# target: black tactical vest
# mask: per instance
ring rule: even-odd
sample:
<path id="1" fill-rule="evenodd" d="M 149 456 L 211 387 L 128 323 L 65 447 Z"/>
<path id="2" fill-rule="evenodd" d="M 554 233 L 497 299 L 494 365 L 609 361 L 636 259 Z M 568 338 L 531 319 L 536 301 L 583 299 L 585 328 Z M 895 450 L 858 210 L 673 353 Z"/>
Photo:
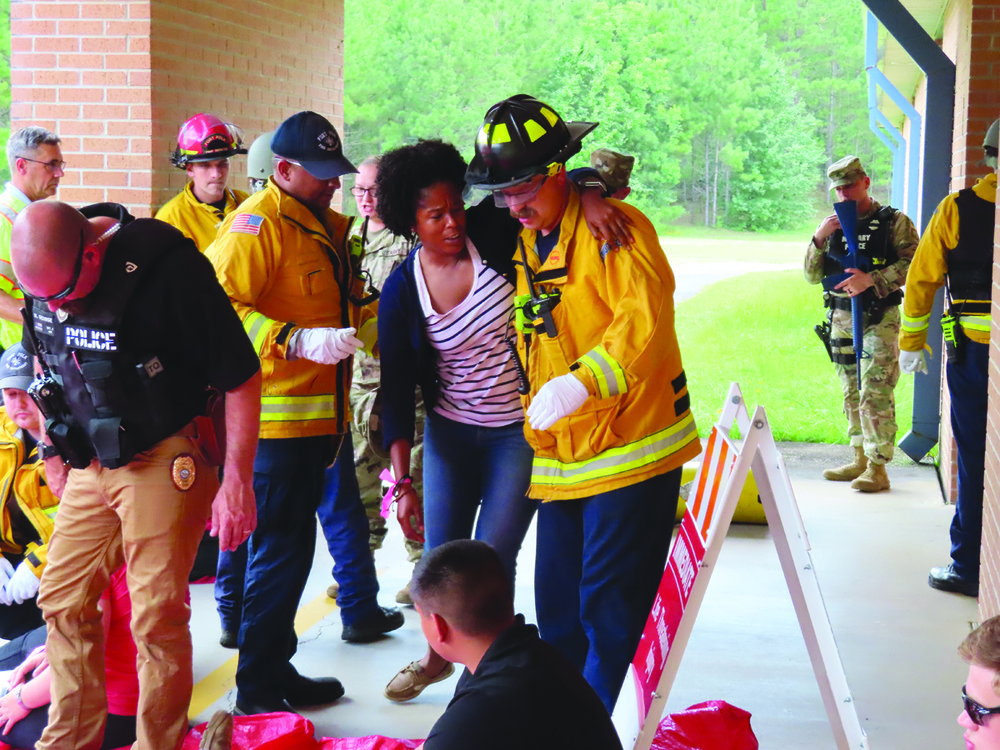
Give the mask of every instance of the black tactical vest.
<path id="1" fill-rule="evenodd" d="M 995 204 L 978 196 L 971 187 L 959 191 L 955 201 L 959 218 L 959 239 L 956 247 L 949 250 L 947 261 L 949 286 L 952 299 L 985 301 L 991 299 L 994 242 Z"/>
<path id="2" fill-rule="evenodd" d="M 208 394 L 202 385 L 200 391 L 187 373 L 166 370 L 155 349 L 138 335 L 132 342 L 121 342 L 122 316 L 140 281 L 156 271 L 157 260 L 186 240 L 178 230 L 154 219 L 135 219 L 117 204 L 98 204 L 81 210 L 87 217 L 112 216 L 123 224 L 107 248 L 98 285 L 87 297 L 87 310 L 79 315 L 67 316 L 49 311 L 45 303 L 32 300 L 27 318 L 34 332 L 36 350 L 42 356 L 62 389 L 69 414 L 64 416 L 70 435 L 106 468 L 118 468 L 130 462 L 135 456 L 181 428 L 204 410 Z"/>
<path id="3" fill-rule="evenodd" d="M 897 212 L 893 207 L 885 206 L 865 219 L 859 219 L 857 224 L 858 242 L 858 253 L 868 259 L 867 272 L 884 269 L 899 260 L 892 242 L 891 232 L 892 220 Z M 824 257 L 824 278 L 844 273 L 848 266 L 842 264 L 849 250 L 843 231 L 839 229 L 831 236 L 828 250 Z M 868 288 L 862 295 L 862 303 L 866 311 L 878 298 L 873 288 Z M 884 306 L 899 305 L 903 295 L 897 290 L 880 302 Z"/>

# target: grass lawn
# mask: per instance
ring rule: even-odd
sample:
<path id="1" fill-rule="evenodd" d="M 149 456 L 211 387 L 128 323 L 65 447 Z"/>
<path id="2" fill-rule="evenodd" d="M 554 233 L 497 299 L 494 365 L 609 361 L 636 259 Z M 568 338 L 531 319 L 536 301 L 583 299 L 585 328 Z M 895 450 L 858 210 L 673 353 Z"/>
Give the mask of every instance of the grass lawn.
<path id="1" fill-rule="evenodd" d="M 841 387 L 832 364 L 812 327 L 824 320 L 821 287 L 806 284 L 799 269 L 746 274 L 714 283 L 676 307 L 676 327 L 686 370 L 694 415 L 704 437 L 721 412 L 722 403 L 731 381 L 739 382 L 751 413 L 758 404 L 766 407 L 776 441 L 847 443 Z M 896 389 L 898 433 L 897 442 L 911 427 L 913 375 L 903 375 Z"/>

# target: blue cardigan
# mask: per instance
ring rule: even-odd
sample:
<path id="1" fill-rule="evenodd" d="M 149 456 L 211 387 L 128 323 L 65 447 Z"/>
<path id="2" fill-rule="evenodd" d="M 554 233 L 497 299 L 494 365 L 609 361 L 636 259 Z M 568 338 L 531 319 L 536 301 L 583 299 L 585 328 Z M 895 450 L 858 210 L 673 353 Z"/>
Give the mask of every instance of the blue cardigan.
<path id="1" fill-rule="evenodd" d="M 378 332 L 380 355 L 383 445 L 388 450 L 393 442 L 400 439 L 415 440 L 415 388 L 419 384 L 427 411 L 432 410 L 439 397 L 437 354 L 425 335 L 426 322 L 419 300 L 415 278 L 415 255 L 418 248 L 414 248 L 400 267 L 393 271 L 385 282 L 379 299 Z M 499 209 L 493 203 L 492 197 L 488 197 L 481 204 L 466 210 L 466 232 L 485 263 L 515 285 L 514 255 L 520 224 L 506 209 Z"/>

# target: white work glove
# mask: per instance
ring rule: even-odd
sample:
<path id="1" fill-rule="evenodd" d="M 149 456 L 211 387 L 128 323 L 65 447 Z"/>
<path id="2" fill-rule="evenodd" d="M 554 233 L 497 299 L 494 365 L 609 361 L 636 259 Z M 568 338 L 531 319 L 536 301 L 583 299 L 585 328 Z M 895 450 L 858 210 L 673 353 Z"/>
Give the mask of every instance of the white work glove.
<path id="1" fill-rule="evenodd" d="M 525 413 L 531 426 L 534 430 L 546 430 L 558 421 L 579 409 L 590 395 L 585 386 L 573 374 L 568 374 L 551 379 L 541 387 Z"/>
<path id="2" fill-rule="evenodd" d="M 288 359 L 304 358 L 322 364 L 335 364 L 353 355 L 358 349 L 363 347 L 363 342 L 355 337 L 356 329 L 352 328 L 325 328 L 299 329 L 294 332 L 288 344 L 288 351 L 291 355 Z"/>
<path id="3" fill-rule="evenodd" d="M 40 580 L 26 563 L 22 561 L 17 567 L 9 581 L 4 586 L 4 597 L 15 603 L 20 604 L 34 597 L 38 592 Z"/>
<path id="4" fill-rule="evenodd" d="M 0 555 L 0 587 L 0 604 L 6 605 L 10 605 L 12 602 L 9 595 L 6 590 L 7 585 L 15 572 L 13 565 L 5 558 Z"/>
<path id="5" fill-rule="evenodd" d="M 900 350 L 899 363 L 902 372 L 909 373 L 927 373 L 928 371 L 925 356 L 923 350 L 913 351 Z"/>

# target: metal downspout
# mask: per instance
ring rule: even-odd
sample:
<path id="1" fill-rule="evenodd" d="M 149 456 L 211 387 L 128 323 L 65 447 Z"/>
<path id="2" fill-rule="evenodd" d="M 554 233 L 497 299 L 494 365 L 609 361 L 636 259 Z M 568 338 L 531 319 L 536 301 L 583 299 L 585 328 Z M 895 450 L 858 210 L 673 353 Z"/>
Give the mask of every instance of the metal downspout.
<path id="1" fill-rule="evenodd" d="M 938 204 L 949 192 L 951 167 L 955 88 L 955 65 L 898 0 L 863 0 L 869 10 L 906 51 L 926 75 L 927 85 L 925 127 L 923 141 L 923 175 L 919 217 L 914 217 L 920 232 L 926 226 Z M 899 443 L 900 450 L 917 462 L 924 457 L 937 442 L 940 424 L 940 399 L 942 364 L 940 319 L 943 309 L 943 289 L 936 296 L 931 313 L 927 339 L 932 351 L 932 366 L 927 374 L 918 374 L 914 376 L 913 426 Z M 910 171 L 912 176 L 919 172 L 919 163 L 914 164 L 911 147 Z"/>

